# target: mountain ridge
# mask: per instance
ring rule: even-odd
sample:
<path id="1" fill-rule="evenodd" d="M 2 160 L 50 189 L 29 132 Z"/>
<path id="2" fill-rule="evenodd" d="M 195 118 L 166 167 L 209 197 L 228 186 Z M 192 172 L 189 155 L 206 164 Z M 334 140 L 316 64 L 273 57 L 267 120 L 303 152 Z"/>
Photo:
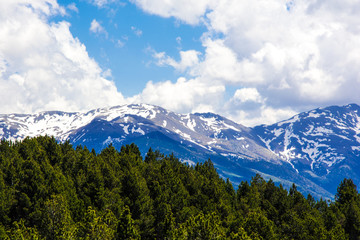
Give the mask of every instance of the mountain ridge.
<path id="1" fill-rule="evenodd" d="M 34 137 L 40 135 L 51 135 L 60 141 L 69 140 L 75 146 L 80 144 L 99 151 L 111 143 L 116 147 L 133 142 L 139 145 L 144 154 L 150 147 L 158 149 L 167 154 L 174 152 L 182 161 L 192 164 L 211 158 L 223 177 L 228 177 L 236 184 L 251 177 L 255 173 L 260 173 L 288 186 L 291 182 L 295 182 L 303 191 L 331 198 L 335 192 L 331 185 L 341 177 L 353 177 L 355 182 L 360 182 L 359 177 L 356 170 L 360 169 L 358 158 L 360 154 L 360 107 L 355 104 L 314 109 L 310 111 L 298 114 L 291 118 L 271 125 L 262 125 L 251 128 L 244 126 L 219 115 L 211 113 L 178 114 L 157 106 L 145 104 L 132 104 L 126 105 L 95 109 L 84 113 L 74 112 L 70 113 L 58 111 L 43 112 L 34 114 L 0 114 L 0 138 L 14 141 L 21 140 L 26 137 Z"/>
<path id="2" fill-rule="evenodd" d="M 355 104 L 349 104 L 344 106 L 332 106 L 324 108 L 319 108 L 298 114 L 287 120 L 267 126 L 263 125 L 255 127 L 254 130 L 260 137 L 270 150 L 284 160 L 290 162 L 296 171 L 302 171 L 304 175 L 316 182 L 331 185 L 334 181 L 339 180 L 338 176 L 352 178 L 357 182 L 360 182 L 359 175 L 360 164 L 358 160 L 360 155 L 360 107 Z M 336 191 L 333 187 L 332 192 Z"/>

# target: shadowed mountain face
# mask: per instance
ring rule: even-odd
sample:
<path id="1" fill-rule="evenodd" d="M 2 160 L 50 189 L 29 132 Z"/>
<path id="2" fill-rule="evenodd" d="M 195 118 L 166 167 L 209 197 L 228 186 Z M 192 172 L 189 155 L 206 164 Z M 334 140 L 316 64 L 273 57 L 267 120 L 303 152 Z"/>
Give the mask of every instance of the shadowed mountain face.
<path id="1" fill-rule="evenodd" d="M 222 177 L 228 177 L 236 185 L 244 180 L 248 180 L 257 173 L 262 174 L 266 179 L 271 178 L 275 181 L 288 187 L 294 182 L 302 192 L 311 194 L 315 196 L 332 197 L 336 191 L 335 187 L 344 177 L 351 178 L 358 184 L 360 168 L 358 159 L 360 152 L 360 139 L 359 106 L 355 105 L 318 109 L 297 115 L 290 119 L 273 125 L 248 128 L 223 117 L 212 113 L 178 114 L 153 105 L 140 104 L 98 109 L 85 113 L 46 112 L 29 115 L 20 115 L 14 114 L 0 115 L 0 137 L 10 140 L 20 140 L 28 136 L 47 135 L 52 135 L 60 141 L 70 140 L 75 146 L 80 144 L 99 151 L 111 143 L 118 149 L 125 144 L 134 143 L 138 145 L 141 152 L 145 155 L 149 148 L 157 149 L 166 154 L 173 154 L 191 165 L 211 158 Z"/>
<path id="2" fill-rule="evenodd" d="M 299 114 L 288 120 L 268 126 L 259 126 L 254 128 L 254 134 L 260 137 L 267 147 L 284 161 L 289 162 L 301 175 L 334 193 L 339 182 L 344 178 L 352 178 L 358 185 L 360 182 L 360 106 L 353 104 L 341 107 L 335 106 L 325 108 L 321 108 Z"/>

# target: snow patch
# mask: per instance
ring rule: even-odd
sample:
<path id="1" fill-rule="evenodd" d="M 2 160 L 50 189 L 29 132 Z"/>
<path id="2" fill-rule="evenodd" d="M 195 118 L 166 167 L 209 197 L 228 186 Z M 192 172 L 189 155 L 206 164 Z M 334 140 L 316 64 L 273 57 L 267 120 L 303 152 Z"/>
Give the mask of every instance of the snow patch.
<path id="1" fill-rule="evenodd" d="M 210 145 L 218 143 L 216 142 L 218 141 L 215 140 L 207 142 L 207 145 Z"/>
<path id="2" fill-rule="evenodd" d="M 136 129 L 134 126 L 131 131 L 132 133 L 136 132 L 139 133 L 143 135 L 145 135 L 145 133 L 140 127 Z"/>
<path id="3" fill-rule="evenodd" d="M 103 143 L 103 145 L 107 145 L 111 143 L 112 143 L 112 139 L 109 135 L 108 137 Z"/>
<path id="4" fill-rule="evenodd" d="M 179 134 L 179 135 L 188 140 L 193 142 L 190 135 L 182 132 L 183 131 L 181 131 L 177 129 L 175 129 L 175 133 Z"/>
<path id="5" fill-rule="evenodd" d="M 351 146 L 352 151 L 360 151 L 360 146 Z"/>
<path id="6" fill-rule="evenodd" d="M 333 131 L 329 129 L 322 127 L 317 127 L 314 129 L 314 133 L 313 136 L 316 135 L 324 136 L 323 135 L 323 134 L 330 135 L 328 134 L 333 134 Z"/>
<path id="7" fill-rule="evenodd" d="M 314 126 L 312 125 L 310 125 L 310 129 L 306 132 L 305 131 L 304 135 L 309 135 L 313 132 Z"/>
<path id="8" fill-rule="evenodd" d="M 297 115 L 292 118 L 288 120 L 284 121 L 281 122 L 276 125 L 279 127 L 280 127 L 285 124 L 297 122 L 299 119 L 299 115 Z"/>
<path id="9" fill-rule="evenodd" d="M 126 135 L 127 134 L 128 135 L 129 134 L 128 127 L 129 129 L 129 125 L 127 125 L 123 127 L 123 129 Z"/>
<path id="10" fill-rule="evenodd" d="M 187 123 L 187 127 L 193 131 L 195 131 L 196 124 L 195 119 L 189 119 Z"/>
<path id="11" fill-rule="evenodd" d="M 109 145 L 111 143 L 118 142 L 122 142 L 122 139 L 120 138 L 113 138 L 109 136 L 107 138 L 103 143 L 103 145 Z"/>
<path id="12" fill-rule="evenodd" d="M 231 125 L 227 124 L 224 122 L 222 122 L 224 126 L 228 129 L 231 129 L 237 131 L 241 131 L 241 130 Z"/>
<path id="13" fill-rule="evenodd" d="M 312 171 L 307 170 L 305 171 L 304 172 L 308 173 L 311 177 L 321 179 L 323 178 L 317 175 L 313 172 Z"/>
<path id="14" fill-rule="evenodd" d="M 324 114 L 321 114 L 315 112 L 315 111 L 311 111 L 308 116 L 309 117 L 313 118 L 317 118 L 321 116 L 322 115 Z"/>
<path id="15" fill-rule="evenodd" d="M 209 118 L 201 117 L 200 118 L 201 120 L 205 122 L 209 129 L 209 130 L 211 129 L 216 131 L 220 131 L 222 129 L 217 126 L 217 124 L 218 122 L 216 118 L 214 117 Z"/>
<path id="16" fill-rule="evenodd" d="M 280 136 L 283 132 L 283 129 L 276 129 L 272 131 L 274 133 L 275 137 L 276 137 Z"/>

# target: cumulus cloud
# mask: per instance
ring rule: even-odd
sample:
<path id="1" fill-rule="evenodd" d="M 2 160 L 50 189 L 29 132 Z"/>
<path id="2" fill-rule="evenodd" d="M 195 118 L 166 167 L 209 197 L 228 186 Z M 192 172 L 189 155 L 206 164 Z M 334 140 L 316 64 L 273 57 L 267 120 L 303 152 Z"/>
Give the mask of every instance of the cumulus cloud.
<path id="1" fill-rule="evenodd" d="M 360 21 L 358 17 L 360 6 L 357 1 L 338 2 L 334 0 L 326 1 L 308 0 L 302 1 L 254 0 L 225 0 L 221 1 L 203 0 L 192 5 L 193 1 L 187 0 L 178 1 L 160 0 L 149 1 L 143 0 L 131 0 L 146 12 L 164 17 L 172 17 L 188 24 L 203 24 L 208 28 L 201 39 L 205 50 L 201 57 L 185 65 L 188 72 L 192 73 L 193 81 L 202 82 L 205 89 L 214 86 L 221 86 L 225 89 L 234 88 L 239 89 L 223 103 L 228 108 L 214 107 L 215 111 L 251 125 L 260 122 L 268 123 L 282 120 L 285 116 L 314 107 L 353 102 L 360 102 L 360 96 L 357 92 L 360 86 L 360 75 L 358 68 L 360 61 Z M 178 69 L 182 61 L 176 61 L 164 51 L 155 56 L 160 65 L 166 64 Z M 220 96 L 218 101 L 224 101 L 224 96 Z M 192 50 L 180 50 L 180 54 Z"/>
<path id="2" fill-rule="evenodd" d="M 233 98 L 235 102 L 236 101 L 237 101 L 241 103 L 250 102 L 260 103 L 264 102 L 264 100 L 259 93 L 256 88 L 243 88 L 236 90 L 236 91 Z"/>
<path id="3" fill-rule="evenodd" d="M 71 111 L 86 110 L 97 107 L 120 104 L 124 102 L 122 95 L 118 92 L 113 82 L 106 79 L 110 72 L 99 67 L 95 60 L 89 57 L 85 47 L 78 39 L 73 37 L 69 29 L 70 24 L 66 22 L 48 22 L 48 17 L 58 14 L 65 14 L 64 9 L 59 6 L 55 0 L 19 0 L 15 1 L 0 1 L 0 8 L 0 60 L 0 102 L 5 104 L 0 104 L 0 113 L 19 112 L 26 113 L 47 110 L 58 110 Z"/>
<path id="4" fill-rule="evenodd" d="M 129 0 L 146 12 L 163 17 L 173 17 L 177 23 L 206 26 L 206 30 L 200 40 L 205 50 L 182 49 L 180 35 L 177 39 L 178 56 L 172 56 L 160 49 L 151 52 L 157 66 L 171 66 L 181 75 L 185 76 L 172 81 L 158 82 L 149 82 L 142 92 L 127 100 L 157 104 L 178 112 L 212 111 L 222 114 L 249 126 L 261 123 L 270 123 L 289 117 L 294 113 L 314 107 L 353 102 L 359 102 L 360 73 L 357 68 L 360 64 L 360 20 L 358 16 L 360 6 L 357 1 L 315 0 L 294 1 L 262 0 L 224 0 L 220 1 L 210 0 Z M 101 69 L 96 62 L 88 56 L 85 46 L 70 33 L 68 22 L 49 22 L 50 18 L 57 14 L 64 15 L 67 11 L 57 4 L 56 0 L 14 0 L 12 1 L 0 1 L 0 49 L 0 102 L 8 102 L 0 106 L 1 112 L 17 111 L 26 112 L 52 109 L 79 110 L 97 106 L 114 105 L 125 102 L 111 80 L 111 71 Z M 106 30 L 95 18 L 91 24 L 90 29 L 93 33 L 107 36 Z M 116 0 L 87 0 L 101 9 L 111 4 Z M 114 41 L 115 46 L 122 47 L 125 41 Z M 68 5 L 67 9 L 76 10 L 74 5 Z M 133 31 L 140 30 L 133 26 Z"/>
<path id="5" fill-rule="evenodd" d="M 145 11 L 149 13 L 159 15 L 163 17 L 174 17 L 186 23 L 194 25 L 199 23 L 203 18 L 204 14 L 211 5 L 211 1 L 205 0 L 190 1 L 188 0 L 151 0 L 153 1 L 145 0 L 129 0 L 134 3 Z"/>
<path id="6" fill-rule="evenodd" d="M 158 52 L 154 51 L 153 56 L 156 60 L 156 64 L 160 66 L 170 66 L 174 68 L 178 71 L 182 72 L 186 71 L 190 67 L 194 68 L 199 62 L 199 56 L 201 53 L 197 51 L 193 50 L 190 50 L 186 51 L 181 51 L 179 52 L 180 56 L 180 61 L 177 61 L 172 58 L 168 56 L 167 56 L 165 52 Z M 196 75 L 193 72 L 192 75 Z"/>
<path id="7" fill-rule="evenodd" d="M 298 113 L 289 107 L 280 108 L 274 108 L 270 106 L 264 105 L 260 105 L 256 108 L 234 108 L 234 107 L 226 109 L 227 111 L 227 116 L 233 119 L 235 119 L 240 123 L 246 126 L 255 126 L 265 124 L 271 124 L 279 121 L 280 120 L 288 119 Z"/>
<path id="8" fill-rule="evenodd" d="M 218 99 L 221 97 L 225 90 L 224 86 L 218 85 L 207 86 L 206 82 L 199 81 L 196 79 L 186 79 L 182 77 L 177 80 L 176 84 L 169 81 L 154 83 L 152 81 L 148 82 L 142 93 L 132 98 L 131 101 L 136 102 L 146 102 L 152 104 L 159 105 L 177 112 L 193 112 L 214 111 L 218 104 Z"/>

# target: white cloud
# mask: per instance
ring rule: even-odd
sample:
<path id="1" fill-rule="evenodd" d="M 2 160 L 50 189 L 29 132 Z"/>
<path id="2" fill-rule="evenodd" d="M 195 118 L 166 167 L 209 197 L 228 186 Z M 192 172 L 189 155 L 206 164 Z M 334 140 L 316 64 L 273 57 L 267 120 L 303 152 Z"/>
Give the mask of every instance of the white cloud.
<path id="1" fill-rule="evenodd" d="M 96 19 L 93 19 L 90 26 L 89 30 L 94 33 L 97 34 L 104 34 L 106 38 L 107 36 L 108 38 L 108 34 L 104 27 L 102 26 L 101 25 Z"/>
<path id="2" fill-rule="evenodd" d="M 275 122 L 290 116 L 298 111 L 320 106 L 353 102 L 359 102 L 360 73 L 357 68 L 360 64 L 360 6 L 356 0 L 338 1 L 306 0 L 302 1 L 254 0 L 200 0 L 196 1 L 184 0 L 130 0 L 146 12 L 164 17 L 174 17 L 177 22 L 195 25 L 202 24 L 208 29 L 200 39 L 205 50 L 201 53 L 196 50 L 179 48 L 179 57 L 171 56 L 162 49 L 152 53 L 158 66 L 170 66 L 188 78 L 180 78 L 176 81 L 156 82 L 149 82 L 143 91 L 129 100 L 158 104 L 175 111 L 185 112 L 194 111 L 212 111 L 222 114 L 247 125 Z M 49 109 L 79 110 L 96 106 L 115 105 L 125 101 L 111 80 L 111 72 L 102 70 L 95 61 L 88 56 L 85 46 L 69 32 L 69 24 L 65 22 L 49 23 L 49 19 L 56 14 L 65 15 L 65 9 L 59 6 L 55 0 L 14 0 L 0 2 L 0 102 L 5 103 L 0 106 L 1 112 L 17 111 L 25 112 Z M 94 18 L 89 31 L 107 36 L 107 30 Z M 98 7 L 102 8 L 115 3 L 115 0 L 87 0 Z M 127 39 L 111 40 L 119 47 L 123 46 Z M 133 32 L 141 36 L 142 31 L 133 26 Z M 228 89 L 236 90 L 232 97 L 226 90 Z M 180 36 L 176 44 L 182 45 Z"/>
<path id="3" fill-rule="evenodd" d="M 125 46 L 125 42 L 120 40 L 121 39 L 119 39 L 115 41 L 115 46 L 119 48 L 121 48 Z"/>
<path id="4" fill-rule="evenodd" d="M 92 4 L 93 4 L 100 8 L 103 7 L 112 2 L 114 2 L 114 0 L 91 0 Z"/>
<path id="5" fill-rule="evenodd" d="M 23 0 L 21 1 L 1 1 L 0 6 L 0 42 L 0 103 L 0 112 L 4 113 L 17 112 L 25 113 L 46 110 L 55 110 L 74 111 L 91 109 L 96 107 L 121 104 L 125 101 L 122 96 L 117 90 L 114 83 L 106 79 L 109 75 L 110 71 L 103 71 L 94 60 L 89 57 L 85 47 L 78 39 L 73 37 L 69 29 L 70 25 L 66 22 L 49 23 L 47 17 L 58 13 L 62 14 L 63 10 L 57 5 L 56 1 L 36 0 Z"/>
<path id="6" fill-rule="evenodd" d="M 184 0 L 151 0 L 153 1 L 145 0 L 129 0 L 134 3 L 145 11 L 149 13 L 159 15 L 163 17 L 174 17 L 180 20 L 189 24 L 194 24 L 192 25 L 198 24 L 201 20 L 204 14 L 209 7 L 212 1 L 206 0 L 198 0 L 194 1 Z"/>
<path id="7" fill-rule="evenodd" d="M 88 2 L 97 7 L 100 9 L 105 8 L 110 8 L 110 12 L 115 9 L 111 9 L 110 6 L 110 5 L 115 4 L 121 6 L 125 6 L 126 4 L 127 3 L 120 0 L 87 0 Z"/>
<path id="8" fill-rule="evenodd" d="M 252 62 L 247 59 L 239 59 L 235 51 L 229 47 L 225 44 L 224 40 L 218 39 L 214 39 L 207 38 L 203 40 L 203 46 L 206 47 L 204 60 L 201 62 L 199 67 L 195 66 L 199 76 L 202 76 L 202 78 L 212 79 L 223 82 L 225 84 L 231 84 L 256 83 L 260 83 L 264 81 L 263 77 L 257 66 L 257 63 Z"/>
<path id="9" fill-rule="evenodd" d="M 136 96 L 131 99 L 132 102 L 143 102 L 163 106 L 163 107 L 177 112 L 208 111 L 214 111 L 219 103 L 218 100 L 221 97 L 225 90 L 223 86 L 217 85 L 207 86 L 207 84 L 196 79 L 192 79 L 188 80 L 184 78 L 179 78 L 175 84 L 169 81 L 164 82 L 154 83 L 152 81 L 148 82 L 142 93 Z"/>
<path id="10" fill-rule="evenodd" d="M 133 26 L 131 26 L 131 29 L 135 35 L 139 37 L 143 34 L 142 30 L 139 29 Z"/>
<path id="11" fill-rule="evenodd" d="M 256 88 L 244 88 L 236 90 L 236 91 L 233 98 L 234 101 L 237 101 L 241 103 L 250 102 L 260 103 L 264 102 L 264 100 L 259 93 Z"/>
<path id="12" fill-rule="evenodd" d="M 159 52 L 159 53 L 154 51 L 153 56 L 156 60 L 156 64 L 160 66 L 170 66 L 174 68 L 178 71 L 183 72 L 189 68 L 192 67 L 196 66 L 199 62 L 199 56 L 201 53 L 197 51 L 193 50 L 188 50 L 190 51 L 181 51 L 179 52 L 180 56 L 180 61 L 177 61 L 170 57 L 165 54 L 165 52 Z"/>
<path id="13" fill-rule="evenodd" d="M 146 12 L 164 17 L 172 17 L 189 24 L 204 24 L 208 29 L 201 39 L 205 51 L 201 58 L 182 64 L 182 60 L 178 61 L 163 51 L 155 57 L 160 65 L 171 65 L 177 70 L 186 65 L 186 71 L 194 77 L 193 81 L 202 82 L 205 89 L 214 86 L 221 86 L 225 89 L 232 87 L 240 89 L 233 98 L 225 99 L 225 105 L 238 108 L 238 115 L 230 108 L 214 107 L 214 111 L 251 124 L 264 120 L 279 121 L 290 113 L 315 107 L 353 102 L 360 102 L 360 96 L 357 92 L 360 86 L 360 75 L 358 68 L 360 61 L 360 20 L 359 16 L 360 6 L 357 1 L 351 0 L 339 2 L 335 0 L 325 1 L 316 0 L 294 1 L 262 0 L 255 1 L 251 0 L 196 1 L 194 6 L 190 0 L 175 1 L 167 0 L 132 0 Z M 224 95 L 219 94 L 219 102 L 224 102 Z M 248 111 L 254 106 L 257 111 Z"/>
<path id="14" fill-rule="evenodd" d="M 108 0 L 93 0 L 93 4 L 94 4 L 99 7 L 101 7 L 107 4 L 108 4 Z"/>
<path id="15" fill-rule="evenodd" d="M 240 123 L 246 126 L 255 126 L 263 124 L 271 124 L 279 121 L 280 120 L 284 120 L 293 116 L 298 113 L 289 107 L 283 108 L 274 108 L 266 105 L 262 105 L 257 108 L 249 108 L 245 110 L 241 109 L 234 109 L 234 111 L 228 111 L 228 117 L 232 119 L 236 119 Z"/>
<path id="16" fill-rule="evenodd" d="M 79 12 L 78 8 L 77 8 L 75 3 L 70 3 L 72 4 L 68 4 L 67 7 L 69 10 L 73 11 L 78 13 Z"/>

